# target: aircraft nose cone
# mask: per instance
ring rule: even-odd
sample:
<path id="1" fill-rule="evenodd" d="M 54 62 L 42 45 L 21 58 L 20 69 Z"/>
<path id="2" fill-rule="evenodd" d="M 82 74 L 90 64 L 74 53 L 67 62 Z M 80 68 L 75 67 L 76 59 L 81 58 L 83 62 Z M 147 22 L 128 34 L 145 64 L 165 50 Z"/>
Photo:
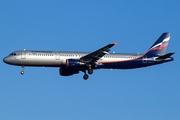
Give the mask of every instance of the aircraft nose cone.
<path id="1" fill-rule="evenodd" d="M 4 62 L 6 63 L 6 58 L 4 58 L 3 61 Z"/>
<path id="2" fill-rule="evenodd" d="M 8 61 L 9 61 L 7 57 L 6 56 L 3 60 L 3 62 L 8 63 Z"/>

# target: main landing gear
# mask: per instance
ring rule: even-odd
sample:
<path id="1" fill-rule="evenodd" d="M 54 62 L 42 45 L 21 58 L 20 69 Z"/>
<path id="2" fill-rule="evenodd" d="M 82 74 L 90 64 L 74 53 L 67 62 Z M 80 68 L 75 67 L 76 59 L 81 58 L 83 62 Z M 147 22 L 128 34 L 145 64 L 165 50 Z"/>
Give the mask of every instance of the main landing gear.
<path id="1" fill-rule="evenodd" d="M 90 77 L 85 73 L 84 77 L 83 75 L 84 80 L 86 80 Z"/>
<path id="2" fill-rule="evenodd" d="M 85 81 L 86 80 L 90 77 L 89 76 L 88 74 L 89 74 L 92 74 L 93 72 L 93 70 L 92 69 L 88 69 L 88 72 L 89 73 L 87 74 L 86 75 L 86 70 L 82 71 L 85 73 L 83 77 Z"/>
<path id="3" fill-rule="evenodd" d="M 24 74 L 24 66 L 22 66 L 21 76 L 22 75 Z"/>
<path id="4" fill-rule="evenodd" d="M 92 74 L 93 72 L 92 68 L 91 70 L 90 68 L 88 71 L 88 74 Z"/>

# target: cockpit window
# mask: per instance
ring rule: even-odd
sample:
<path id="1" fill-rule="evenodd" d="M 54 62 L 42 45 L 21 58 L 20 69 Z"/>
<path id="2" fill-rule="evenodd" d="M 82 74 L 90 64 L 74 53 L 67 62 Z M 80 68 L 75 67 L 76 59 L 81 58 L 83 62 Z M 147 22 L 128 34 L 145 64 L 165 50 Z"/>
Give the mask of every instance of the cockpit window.
<path id="1" fill-rule="evenodd" d="M 11 53 L 10 56 L 13 56 L 11 55 L 15 56 L 17 54 L 15 53 Z"/>

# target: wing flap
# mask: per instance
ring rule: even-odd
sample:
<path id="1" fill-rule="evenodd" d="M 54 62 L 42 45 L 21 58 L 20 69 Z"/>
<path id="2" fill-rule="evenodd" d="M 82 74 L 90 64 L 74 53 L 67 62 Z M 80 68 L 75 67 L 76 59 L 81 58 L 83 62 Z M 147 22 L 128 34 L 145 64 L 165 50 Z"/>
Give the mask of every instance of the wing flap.
<path id="1" fill-rule="evenodd" d="M 81 62 L 93 64 L 94 63 L 104 56 L 104 55 L 109 54 L 110 48 L 115 45 L 117 45 L 117 41 L 116 43 L 110 44 L 109 44 L 106 46 L 98 50 L 87 55 L 80 58 L 80 60 Z"/>

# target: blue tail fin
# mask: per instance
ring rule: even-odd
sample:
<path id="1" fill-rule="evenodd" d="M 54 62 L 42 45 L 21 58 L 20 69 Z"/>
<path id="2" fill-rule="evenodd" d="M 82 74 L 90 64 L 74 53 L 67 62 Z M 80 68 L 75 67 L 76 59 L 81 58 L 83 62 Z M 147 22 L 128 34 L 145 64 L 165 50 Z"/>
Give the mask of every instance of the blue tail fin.
<path id="1" fill-rule="evenodd" d="M 144 53 L 148 56 L 161 56 L 166 54 L 166 52 L 168 45 L 170 37 L 170 34 L 172 33 L 163 33 L 156 42 L 152 45 L 148 51 L 149 52 Z"/>

